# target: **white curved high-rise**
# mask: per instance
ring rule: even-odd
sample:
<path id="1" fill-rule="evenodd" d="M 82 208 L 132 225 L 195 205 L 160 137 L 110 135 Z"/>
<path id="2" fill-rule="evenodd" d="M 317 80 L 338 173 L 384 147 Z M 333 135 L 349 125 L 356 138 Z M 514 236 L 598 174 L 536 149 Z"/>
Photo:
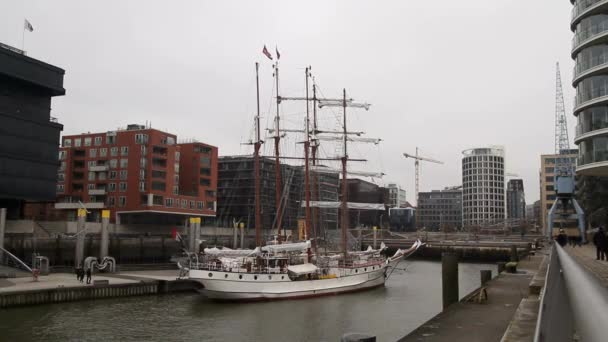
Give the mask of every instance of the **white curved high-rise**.
<path id="1" fill-rule="evenodd" d="M 574 6 L 570 25 L 574 35 L 572 42 L 571 56 L 575 61 L 575 66 L 572 84 L 576 89 L 576 96 L 574 108 L 574 114 L 578 120 L 578 124 L 576 128 L 575 143 L 579 148 L 579 156 L 577 166 L 577 173 L 584 175 L 607 176 L 608 172 L 608 0 L 570 0 Z"/>
<path id="2" fill-rule="evenodd" d="M 503 147 L 493 147 L 475 148 L 463 151 L 462 168 L 463 199 L 462 203 L 463 209 L 463 226 L 482 225 L 504 220 L 505 216 L 505 153 Z"/>

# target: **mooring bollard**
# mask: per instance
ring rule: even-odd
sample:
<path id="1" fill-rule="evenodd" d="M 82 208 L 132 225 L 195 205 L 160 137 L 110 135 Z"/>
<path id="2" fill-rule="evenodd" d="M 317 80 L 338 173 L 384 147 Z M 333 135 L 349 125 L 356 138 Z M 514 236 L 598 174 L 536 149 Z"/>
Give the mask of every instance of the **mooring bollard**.
<path id="1" fill-rule="evenodd" d="M 364 334 L 358 333 L 346 333 L 348 334 L 344 334 L 341 338 L 341 342 L 376 342 L 376 337 L 371 335 Z"/>
<path id="2" fill-rule="evenodd" d="M 511 246 L 511 257 L 510 255 L 511 260 L 510 261 L 514 262 L 518 262 L 519 260 L 519 258 L 517 248 L 516 246 Z"/>
<path id="3" fill-rule="evenodd" d="M 450 305 L 459 301 L 459 291 L 458 268 L 458 259 L 456 254 L 452 252 L 444 252 L 442 255 L 442 289 L 443 305 L 443 309 L 445 309 Z"/>
<path id="4" fill-rule="evenodd" d="M 486 283 L 492 279 L 492 271 L 490 270 L 480 270 L 481 287 L 482 286 L 486 284 Z"/>

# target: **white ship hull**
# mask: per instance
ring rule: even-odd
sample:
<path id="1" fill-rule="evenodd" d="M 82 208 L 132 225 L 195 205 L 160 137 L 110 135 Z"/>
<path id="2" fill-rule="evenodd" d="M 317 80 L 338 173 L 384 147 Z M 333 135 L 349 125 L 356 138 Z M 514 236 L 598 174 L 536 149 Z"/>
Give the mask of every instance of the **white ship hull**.
<path id="1" fill-rule="evenodd" d="M 262 274 L 196 270 L 189 270 L 189 279 L 200 282 L 205 288 L 200 291 L 210 298 L 224 300 L 268 300 L 311 297 L 359 291 L 369 289 L 383 285 L 385 281 L 385 273 L 387 269 L 397 263 L 404 256 L 401 256 L 386 263 L 350 268 L 340 268 L 330 269 L 329 274 L 335 274 L 335 278 L 311 280 L 291 280 L 286 273 Z"/>

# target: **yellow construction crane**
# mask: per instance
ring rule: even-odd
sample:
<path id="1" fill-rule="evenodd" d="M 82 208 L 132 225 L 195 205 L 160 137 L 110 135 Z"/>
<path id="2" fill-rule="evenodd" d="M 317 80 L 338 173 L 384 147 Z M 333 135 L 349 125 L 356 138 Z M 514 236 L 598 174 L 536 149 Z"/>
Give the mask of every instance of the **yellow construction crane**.
<path id="1" fill-rule="evenodd" d="M 403 153 L 404 157 L 407 158 L 411 158 L 415 160 L 415 191 L 416 205 L 418 208 L 419 202 L 418 196 L 419 190 L 419 162 L 421 161 L 425 161 L 439 164 L 443 164 L 443 162 L 429 158 L 423 157 L 418 155 L 418 147 L 416 147 L 416 151 L 415 155 L 412 155 L 407 153 Z"/>

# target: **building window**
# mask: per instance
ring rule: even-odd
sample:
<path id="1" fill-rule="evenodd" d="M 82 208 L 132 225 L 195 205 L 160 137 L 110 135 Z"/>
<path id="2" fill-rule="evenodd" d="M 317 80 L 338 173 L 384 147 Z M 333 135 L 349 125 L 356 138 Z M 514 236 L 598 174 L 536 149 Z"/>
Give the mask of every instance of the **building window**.
<path id="1" fill-rule="evenodd" d="M 64 141 L 63 146 L 66 147 L 71 147 L 72 143 L 72 140 L 70 139 L 64 139 Z"/>
<path id="2" fill-rule="evenodd" d="M 200 156 L 200 166 L 203 167 L 210 167 L 211 165 L 210 157 L 208 156 Z"/>
<path id="3" fill-rule="evenodd" d="M 102 143 L 102 137 L 98 136 L 99 137 L 95 137 L 94 140 L 94 145 L 96 146 L 100 146 Z"/>
<path id="4" fill-rule="evenodd" d="M 199 181 L 201 186 L 210 186 L 210 180 L 205 178 L 200 178 L 200 180 Z"/>
<path id="5" fill-rule="evenodd" d="M 175 162 L 177 163 L 174 163 L 174 170 L 177 174 L 178 172 L 179 174 L 180 168 L 179 162 Z"/>
<path id="6" fill-rule="evenodd" d="M 152 181 L 152 190 L 165 191 L 166 189 L 166 184 L 163 182 L 158 182 L 154 181 L 153 183 Z"/>
<path id="7" fill-rule="evenodd" d="M 175 160 L 178 161 L 180 160 L 180 152 L 176 151 L 175 154 Z"/>
<path id="8" fill-rule="evenodd" d="M 128 171 L 126 170 L 121 170 L 120 173 L 120 179 L 122 180 L 126 180 L 128 176 Z"/>
<path id="9" fill-rule="evenodd" d="M 97 157 L 97 149 L 93 148 L 89 150 L 89 157 L 93 158 Z"/>
<path id="10" fill-rule="evenodd" d="M 145 182 L 139 182 L 139 190 L 140 192 L 144 192 L 145 190 Z"/>
<path id="11" fill-rule="evenodd" d="M 205 196 L 211 198 L 217 197 L 216 196 L 216 192 L 212 190 L 209 190 L 205 191 Z"/>
<path id="12" fill-rule="evenodd" d="M 165 206 L 168 207 L 172 207 L 173 205 L 173 199 L 171 198 L 166 198 L 165 201 Z"/>
<path id="13" fill-rule="evenodd" d="M 208 201 L 206 202 L 207 206 L 207 209 L 210 210 L 215 210 L 215 201 Z"/>
<path id="14" fill-rule="evenodd" d="M 194 209 L 195 207 L 195 201 L 190 201 L 190 209 Z"/>
<path id="15" fill-rule="evenodd" d="M 146 170 L 144 169 L 140 169 L 140 180 L 145 180 L 146 176 Z"/>
<path id="16" fill-rule="evenodd" d="M 200 175 L 205 176 L 210 176 L 211 174 L 211 169 L 209 168 L 200 168 Z M 391 196 L 394 197 L 394 192 L 393 194 L 391 190 Z"/>
<path id="17" fill-rule="evenodd" d="M 81 145 L 81 138 L 77 138 L 75 139 L 74 140 L 74 146 L 76 147 L 80 147 Z"/>
<path id="18" fill-rule="evenodd" d="M 145 158 L 141 158 L 140 161 L 140 168 L 146 168 L 147 164 L 147 160 Z"/>
<path id="19" fill-rule="evenodd" d="M 60 164 L 59 171 L 64 171 L 66 168 L 66 162 L 64 161 L 63 160 Z"/>
<path id="20" fill-rule="evenodd" d="M 146 155 L 147 151 L 147 146 L 143 145 L 141 147 L 141 155 L 144 156 Z"/>
<path id="21" fill-rule="evenodd" d="M 97 166 L 97 162 L 95 161 L 88 161 L 87 164 L 89 168 L 92 167 Z"/>
<path id="22" fill-rule="evenodd" d="M 109 174 L 109 179 L 116 179 L 117 175 L 117 172 L 115 171 L 110 171 Z"/>
<path id="23" fill-rule="evenodd" d="M 165 171 L 153 170 L 152 171 L 152 178 L 166 179 L 166 173 Z"/>
<path id="24" fill-rule="evenodd" d="M 93 184 L 88 184 L 87 187 L 88 190 L 92 190 L 95 189 L 95 185 Z"/>
<path id="25" fill-rule="evenodd" d="M 115 197 L 109 197 L 108 200 L 108 206 L 110 207 L 114 207 L 115 205 Z"/>
<path id="26" fill-rule="evenodd" d="M 197 201 L 197 209 L 198 209 L 202 210 L 203 208 L 203 202 L 201 201 Z"/>
<path id="27" fill-rule="evenodd" d="M 63 193 L 64 191 L 64 185 L 62 184 L 58 184 L 56 187 L 56 192 L 59 193 Z"/>
<path id="28" fill-rule="evenodd" d="M 111 147 L 110 151 L 110 155 L 113 156 L 117 156 L 118 154 L 118 147 Z"/>
<path id="29" fill-rule="evenodd" d="M 92 141 L 91 137 L 87 137 L 85 138 L 84 139 L 84 146 L 91 146 L 91 139 Z"/>
<path id="30" fill-rule="evenodd" d="M 120 159 L 120 168 L 127 168 L 128 164 L 128 159 Z"/>
<path id="31" fill-rule="evenodd" d="M 106 136 L 106 144 L 114 144 L 116 141 L 116 136 L 114 132 L 108 132 L 108 134 Z"/>
<path id="32" fill-rule="evenodd" d="M 188 202 L 187 200 L 182 200 L 181 203 L 182 208 L 187 208 Z"/>
<path id="33" fill-rule="evenodd" d="M 135 142 L 138 144 L 147 144 L 148 140 L 148 135 L 146 134 L 136 134 L 135 137 Z"/>
<path id="34" fill-rule="evenodd" d="M 109 183 L 108 186 L 109 192 L 115 192 L 116 190 L 116 183 Z"/>
<path id="35" fill-rule="evenodd" d="M 57 178 L 59 182 L 63 182 L 65 179 L 65 173 L 58 173 L 58 177 Z"/>
<path id="36" fill-rule="evenodd" d="M 66 156 L 66 151 L 59 151 L 58 159 L 60 160 L 64 160 Z"/>
<path id="37" fill-rule="evenodd" d="M 107 148 L 100 148 L 100 157 L 107 157 Z"/>
<path id="38" fill-rule="evenodd" d="M 117 163 L 118 163 L 117 159 L 110 159 L 109 163 L 110 167 L 110 168 L 115 169 L 117 168 Z"/>
<path id="39" fill-rule="evenodd" d="M 90 181 L 94 181 L 95 179 L 95 172 L 88 172 L 88 180 Z"/>
<path id="40" fill-rule="evenodd" d="M 127 146 L 122 146 L 121 149 L 121 156 L 128 156 L 129 147 Z"/>
<path id="41" fill-rule="evenodd" d="M 119 191 L 121 192 L 125 192 L 127 189 L 127 183 L 125 182 L 120 182 L 119 185 Z"/>
<path id="42" fill-rule="evenodd" d="M 119 199 L 119 206 L 121 207 L 125 207 L 126 205 L 126 197 L 124 196 L 120 196 Z"/>
<path id="43" fill-rule="evenodd" d="M 174 187 L 173 185 L 173 194 L 176 195 L 179 193 L 179 186 L 175 185 Z"/>

